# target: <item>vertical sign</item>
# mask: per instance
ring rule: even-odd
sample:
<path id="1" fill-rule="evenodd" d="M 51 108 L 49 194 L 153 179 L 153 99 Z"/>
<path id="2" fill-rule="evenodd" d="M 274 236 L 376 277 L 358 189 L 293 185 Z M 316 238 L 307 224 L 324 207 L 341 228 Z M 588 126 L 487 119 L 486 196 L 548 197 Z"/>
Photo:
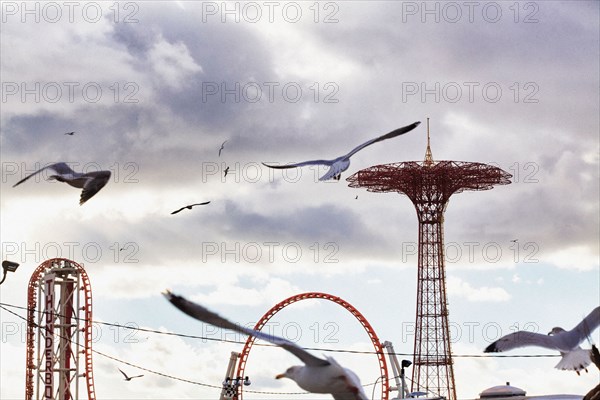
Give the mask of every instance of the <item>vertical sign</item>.
<path id="1" fill-rule="evenodd" d="M 45 360 L 44 379 L 44 399 L 49 400 L 53 398 L 53 377 L 54 331 L 54 284 L 55 274 L 49 274 L 44 277 L 45 307 L 44 319 L 45 331 L 45 345 L 44 356 Z"/>

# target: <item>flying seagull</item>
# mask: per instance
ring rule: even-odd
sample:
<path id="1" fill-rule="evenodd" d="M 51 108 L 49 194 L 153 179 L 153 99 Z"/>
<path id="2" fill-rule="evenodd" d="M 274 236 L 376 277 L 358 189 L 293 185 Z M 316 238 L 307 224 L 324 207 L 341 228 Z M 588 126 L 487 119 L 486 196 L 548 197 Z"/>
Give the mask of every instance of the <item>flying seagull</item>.
<path id="1" fill-rule="evenodd" d="M 555 368 L 565 370 L 575 370 L 579 375 L 579 371 L 586 368 L 591 363 L 590 354 L 590 350 L 585 350 L 578 346 L 583 341 L 600 325 L 600 306 L 597 307 L 573 329 L 567 332 L 563 328 L 555 327 L 546 335 L 525 331 L 520 331 L 512 333 L 502 337 L 488 346 L 484 352 L 500 352 L 510 350 L 521 347 L 532 346 L 542 347 L 559 351 L 562 356 L 562 358 Z"/>
<path id="2" fill-rule="evenodd" d="M 118 369 L 123 375 L 125 377 L 125 381 L 130 381 L 135 378 L 142 377 L 145 375 L 130 376 L 132 377 L 127 376 L 126 373 L 119 369 Z"/>
<path id="3" fill-rule="evenodd" d="M 348 169 L 350 162 L 350 157 L 364 148 L 374 143 L 398 136 L 408 132 L 416 128 L 420 124 L 420 120 L 410 125 L 397 129 L 379 137 L 370 140 L 356 147 L 348 153 L 344 155 L 331 160 L 323 160 L 321 159 L 302 162 L 294 164 L 276 166 L 263 163 L 266 166 L 270 168 L 282 169 L 299 167 L 309 165 L 322 165 L 329 166 L 329 170 L 323 176 L 318 179 L 322 181 L 332 179 L 340 180 L 341 173 Z"/>
<path id="4" fill-rule="evenodd" d="M 15 187 L 37 174 L 46 169 L 51 169 L 57 174 L 49 176 L 48 180 L 54 179 L 61 182 L 65 182 L 71 186 L 83 189 L 80 198 L 80 205 L 82 205 L 104 187 L 108 182 L 112 172 L 105 170 L 88 172 L 86 173 L 80 173 L 74 172 L 65 162 L 59 162 L 47 166 L 33 173 L 16 183 L 13 187 Z"/>
<path id="5" fill-rule="evenodd" d="M 67 132 L 63 134 L 65 135 L 69 135 L 73 136 L 75 132 L 73 130 L 72 132 Z"/>
<path id="6" fill-rule="evenodd" d="M 210 201 L 206 201 L 208 202 L 197 203 L 188 205 L 181 208 L 175 211 L 171 212 L 172 215 L 180 212 L 185 209 L 192 209 L 192 207 L 200 205 L 205 205 L 210 203 Z"/>
<path id="7" fill-rule="evenodd" d="M 318 393 L 331 394 L 335 400 L 368 400 L 357 375 L 348 369 L 342 367 L 332 358 L 328 357 L 324 359 L 316 357 L 289 340 L 266 334 L 231 322 L 198 304 L 191 302 L 180 296 L 174 294 L 168 291 L 162 293 L 172 304 L 185 313 L 196 319 L 212 325 L 265 340 L 283 348 L 299 358 L 306 365 L 298 366 L 293 366 L 274 378 L 288 378 L 296 382 L 300 388 L 312 393 Z"/>
<path id="8" fill-rule="evenodd" d="M 228 165 L 224 171 L 224 177 L 226 177 L 229 171 L 230 167 Z"/>
<path id="9" fill-rule="evenodd" d="M 224 148 L 225 143 L 229 140 L 225 140 L 221 145 L 220 149 L 219 150 L 218 156 L 220 157 L 221 153 L 221 152 Z"/>

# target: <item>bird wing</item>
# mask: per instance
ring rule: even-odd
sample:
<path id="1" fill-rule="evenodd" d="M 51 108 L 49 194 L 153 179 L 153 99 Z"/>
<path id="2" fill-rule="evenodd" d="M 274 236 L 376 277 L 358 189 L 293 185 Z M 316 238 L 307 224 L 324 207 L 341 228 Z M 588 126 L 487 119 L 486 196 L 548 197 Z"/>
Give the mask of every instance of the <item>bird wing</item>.
<path id="1" fill-rule="evenodd" d="M 563 357 L 555 367 L 555 368 L 563 370 L 570 370 L 579 371 L 585 369 L 591 362 L 591 349 L 584 349 L 578 348 L 563 354 Z"/>
<path id="2" fill-rule="evenodd" d="M 336 365 L 345 372 L 341 378 L 345 381 L 346 388 L 347 386 L 347 391 L 341 392 L 337 392 L 331 393 L 335 400 L 368 400 L 368 398 L 364 391 L 359 378 L 354 372 L 346 368 L 342 368 L 333 358 L 327 358 L 331 363 Z"/>
<path id="3" fill-rule="evenodd" d="M 420 124 L 420 120 L 414 123 L 397 129 L 386 134 L 370 140 L 356 147 L 343 157 L 348 158 L 357 152 L 370 145 L 374 143 L 395 137 L 401 135 L 410 131 L 416 128 Z"/>
<path id="4" fill-rule="evenodd" d="M 543 347 L 550 349 L 559 350 L 556 344 L 556 337 L 527 331 L 519 331 L 504 336 L 489 345 L 484 351 L 485 353 L 494 352 L 501 352 L 517 348 L 531 346 Z"/>
<path id="5" fill-rule="evenodd" d="M 132 376 L 131 379 L 145 376 L 143 375 L 139 375 L 135 376 Z"/>
<path id="6" fill-rule="evenodd" d="M 121 370 L 118 368 L 118 369 L 122 374 L 125 378 L 125 379 L 129 379 L 129 378 L 126 374 L 126 373 Z"/>
<path id="7" fill-rule="evenodd" d="M 186 206 L 187 207 L 183 207 L 175 211 L 171 212 L 171 215 L 176 214 L 180 212 L 186 208 L 188 207 Z"/>
<path id="8" fill-rule="evenodd" d="M 274 344 L 283 348 L 296 356 L 308 366 L 321 366 L 330 365 L 329 361 L 314 356 L 303 349 L 291 341 L 255 330 L 243 327 L 243 326 L 233 323 L 226 319 L 198 304 L 190 301 L 167 290 L 163 294 L 172 304 L 183 312 L 196 319 L 215 326 L 234 331 L 258 338 Z"/>
<path id="9" fill-rule="evenodd" d="M 205 205 L 209 204 L 210 202 L 211 201 L 207 201 L 205 202 L 192 204 L 189 206 Z"/>
<path id="10" fill-rule="evenodd" d="M 81 193 L 80 200 L 80 205 L 82 205 L 88 200 L 92 197 L 98 192 L 107 184 L 109 180 L 111 175 L 111 171 L 95 171 L 83 175 L 89 177 L 88 181 L 84 184 L 83 189 Z"/>
<path id="11" fill-rule="evenodd" d="M 75 175 L 76 174 L 67 164 L 63 162 L 53 164 L 49 165 L 38 170 L 27 176 L 12 186 L 15 187 L 24 182 L 33 176 L 47 169 L 52 169 L 57 173 L 62 175 L 69 174 Z"/>
<path id="12" fill-rule="evenodd" d="M 309 160 L 311 161 L 307 161 L 293 164 L 281 165 L 278 166 L 270 165 L 263 163 L 261 163 L 267 167 L 277 169 L 285 169 L 305 166 L 308 165 L 325 165 L 329 166 L 333 164 L 336 160 Z"/>
<path id="13" fill-rule="evenodd" d="M 578 345 L 589 336 L 590 336 L 593 331 L 600 326 L 600 306 L 597 307 L 587 316 L 574 328 L 570 331 L 561 334 L 569 337 L 569 341 L 574 343 L 573 346 L 574 347 Z"/>

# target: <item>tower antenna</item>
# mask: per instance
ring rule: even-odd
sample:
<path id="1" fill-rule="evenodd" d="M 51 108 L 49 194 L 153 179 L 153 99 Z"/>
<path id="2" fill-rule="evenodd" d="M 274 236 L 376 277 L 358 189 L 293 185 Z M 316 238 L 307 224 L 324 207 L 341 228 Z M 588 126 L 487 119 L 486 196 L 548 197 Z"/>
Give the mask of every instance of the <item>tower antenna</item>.
<path id="1" fill-rule="evenodd" d="M 434 164 L 434 163 L 430 146 L 430 137 L 429 122 L 429 118 L 427 118 L 427 146 L 425 158 L 424 163 L 425 166 L 430 166 Z"/>

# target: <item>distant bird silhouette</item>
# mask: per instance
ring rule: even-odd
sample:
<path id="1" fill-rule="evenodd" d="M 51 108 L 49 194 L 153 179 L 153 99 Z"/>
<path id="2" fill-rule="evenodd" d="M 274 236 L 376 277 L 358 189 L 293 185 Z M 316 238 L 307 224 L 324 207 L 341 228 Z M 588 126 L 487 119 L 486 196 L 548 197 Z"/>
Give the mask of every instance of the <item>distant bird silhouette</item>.
<path id="1" fill-rule="evenodd" d="M 579 371 L 585 369 L 591 363 L 590 350 L 585 350 L 578 346 L 585 339 L 600 325 L 600 307 L 597 307 L 574 328 L 570 331 L 565 331 L 563 328 L 555 327 L 546 335 L 525 331 L 520 331 L 509 334 L 502 337 L 488 346 L 484 351 L 487 353 L 492 352 L 500 352 L 510 350 L 521 347 L 534 346 L 558 350 L 562 356 L 561 360 L 554 368 L 565 370 L 575 370 L 579 375 Z"/>
<path id="2" fill-rule="evenodd" d="M 305 364 L 301 366 L 293 366 L 275 377 L 276 379 L 287 378 L 296 382 L 298 386 L 307 391 L 313 393 L 331 394 L 335 400 L 364 400 L 368 399 L 355 373 L 348 369 L 343 367 L 330 357 L 323 359 L 313 355 L 289 340 L 244 327 L 243 325 L 236 324 L 212 312 L 200 305 L 189 301 L 182 297 L 166 291 L 164 295 L 172 304 L 183 312 L 194 318 L 218 327 L 241 333 L 270 342 L 290 352 Z"/>
<path id="3" fill-rule="evenodd" d="M 57 174 L 49 176 L 48 180 L 54 179 L 60 182 L 64 182 L 74 187 L 83 189 L 81 193 L 79 205 L 82 205 L 104 187 L 108 182 L 112 172 L 103 170 L 99 171 L 94 171 L 86 173 L 80 173 L 74 172 L 65 162 L 61 162 L 49 165 L 31 174 L 12 186 L 15 187 L 37 174 L 46 169 L 51 169 Z"/>
<path id="4" fill-rule="evenodd" d="M 176 214 L 180 212 L 185 209 L 192 209 L 192 207 L 200 205 L 205 205 L 210 203 L 210 201 L 206 201 L 208 202 L 197 203 L 188 205 L 181 208 L 175 211 L 171 212 L 171 215 Z"/>
<path id="5" fill-rule="evenodd" d="M 219 150 L 218 155 L 220 158 L 221 152 L 224 148 L 225 143 L 229 140 L 225 140 L 221 145 L 220 149 Z"/>
<path id="6" fill-rule="evenodd" d="M 230 167 L 228 165 L 224 171 L 224 177 L 226 177 L 229 171 Z"/>
<path id="7" fill-rule="evenodd" d="M 121 370 L 119 369 L 118 369 L 123 375 L 126 378 L 123 380 L 128 381 L 130 381 L 135 378 L 142 377 L 145 375 L 130 376 L 132 377 L 127 376 L 127 374 Z"/>
<path id="8" fill-rule="evenodd" d="M 408 132 L 416 128 L 420 124 L 420 120 L 412 124 L 395 130 L 379 137 L 370 140 L 356 147 L 348 153 L 344 155 L 331 160 L 312 160 L 289 165 L 275 166 L 262 163 L 269 168 L 283 169 L 299 167 L 309 165 L 322 165 L 329 166 L 329 170 L 323 176 L 318 179 L 322 181 L 332 179 L 340 180 L 341 173 L 348 169 L 350 162 L 350 157 L 364 148 L 374 143 L 398 136 Z"/>
<path id="9" fill-rule="evenodd" d="M 515 239 L 511 240 L 511 242 L 515 243 L 519 240 L 518 239 Z"/>
<path id="10" fill-rule="evenodd" d="M 69 135 L 73 136 L 75 132 L 73 131 L 71 132 L 67 132 L 63 135 Z"/>
<path id="11" fill-rule="evenodd" d="M 358 199 L 358 195 L 354 198 L 357 199 Z"/>

